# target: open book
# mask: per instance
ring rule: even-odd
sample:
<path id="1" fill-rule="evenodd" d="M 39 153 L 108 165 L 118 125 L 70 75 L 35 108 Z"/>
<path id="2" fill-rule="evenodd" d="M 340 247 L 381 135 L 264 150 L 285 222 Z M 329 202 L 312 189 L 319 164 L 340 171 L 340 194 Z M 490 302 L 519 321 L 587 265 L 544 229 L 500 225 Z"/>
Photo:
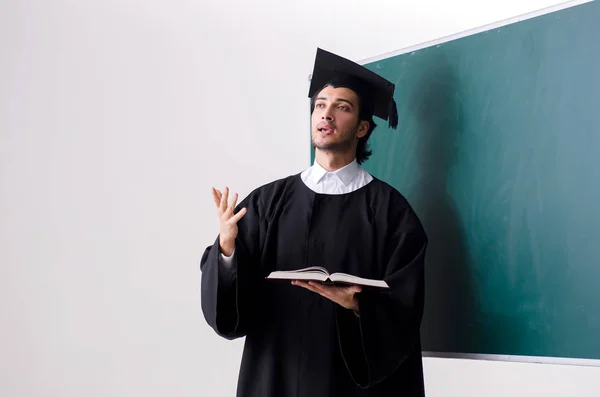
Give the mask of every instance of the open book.
<path id="1" fill-rule="evenodd" d="M 382 280 L 376 280 L 363 278 L 343 273 L 337 273 L 329 274 L 325 268 L 317 266 L 302 269 L 289 271 L 275 271 L 269 274 L 267 279 L 280 280 L 293 280 L 316 281 L 327 283 L 337 283 L 384 288 L 389 288 L 388 284 Z"/>

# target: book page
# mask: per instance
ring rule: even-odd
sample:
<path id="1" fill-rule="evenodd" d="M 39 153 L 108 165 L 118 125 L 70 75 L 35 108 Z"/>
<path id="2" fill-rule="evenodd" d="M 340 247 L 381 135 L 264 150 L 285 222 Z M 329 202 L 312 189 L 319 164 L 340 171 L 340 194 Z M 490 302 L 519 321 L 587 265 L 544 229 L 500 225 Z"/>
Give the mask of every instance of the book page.
<path id="1" fill-rule="evenodd" d="M 382 280 L 378 280 L 368 279 L 350 275 L 343 273 L 336 273 L 332 275 L 331 274 L 330 279 L 334 282 L 338 282 L 357 285 L 369 286 L 385 288 L 389 288 L 388 284 Z"/>
<path id="2" fill-rule="evenodd" d="M 286 272 L 290 272 L 292 273 L 296 272 L 317 272 L 322 273 L 326 275 L 329 275 L 329 272 L 324 267 L 316 266 L 311 266 L 313 267 L 309 267 L 301 269 L 289 271 Z"/>
<path id="3" fill-rule="evenodd" d="M 268 275 L 267 279 L 276 279 L 299 280 L 312 280 L 324 282 L 328 279 L 328 274 L 326 270 L 322 268 L 317 267 L 309 268 L 291 271 L 275 271 Z"/>

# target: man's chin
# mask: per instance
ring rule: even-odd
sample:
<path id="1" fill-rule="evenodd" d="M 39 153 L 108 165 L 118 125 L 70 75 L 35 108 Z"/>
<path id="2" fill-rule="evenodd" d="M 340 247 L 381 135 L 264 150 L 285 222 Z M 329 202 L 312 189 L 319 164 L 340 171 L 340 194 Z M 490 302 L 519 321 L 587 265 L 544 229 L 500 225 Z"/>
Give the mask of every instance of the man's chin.
<path id="1" fill-rule="evenodd" d="M 313 140 L 312 144 L 315 149 L 318 149 L 322 151 L 330 151 L 335 150 L 335 149 L 337 145 L 334 143 L 329 142 L 325 142 L 321 140 Z"/>
<path id="2" fill-rule="evenodd" d="M 318 141 L 317 142 L 313 141 L 313 146 L 314 148 L 324 152 L 344 152 L 349 149 L 349 145 L 343 143 L 333 142 L 335 143 L 330 142 L 326 142 Z"/>

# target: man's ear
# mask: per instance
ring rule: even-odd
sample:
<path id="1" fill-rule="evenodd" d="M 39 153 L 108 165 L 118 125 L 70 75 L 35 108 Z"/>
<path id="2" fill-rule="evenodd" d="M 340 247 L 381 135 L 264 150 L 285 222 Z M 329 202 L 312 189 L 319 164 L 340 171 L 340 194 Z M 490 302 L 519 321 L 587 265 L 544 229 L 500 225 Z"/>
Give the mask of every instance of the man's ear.
<path id="1" fill-rule="evenodd" d="M 361 121 L 360 121 L 357 132 L 357 137 L 360 138 L 364 137 L 367 133 L 370 127 L 370 123 L 368 121 L 364 120 L 363 120 Z"/>

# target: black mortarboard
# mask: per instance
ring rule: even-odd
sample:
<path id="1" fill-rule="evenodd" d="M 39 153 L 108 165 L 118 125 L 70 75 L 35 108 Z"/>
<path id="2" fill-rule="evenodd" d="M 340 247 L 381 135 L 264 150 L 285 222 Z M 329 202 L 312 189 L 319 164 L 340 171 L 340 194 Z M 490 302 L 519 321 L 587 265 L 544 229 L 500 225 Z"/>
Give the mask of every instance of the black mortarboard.
<path id="1" fill-rule="evenodd" d="M 334 54 L 318 48 L 308 96 L 312 97 L 328 84 L 332 82 L 333 86 L 349 88 L 356 92 L 362 100 L 369 103 L 374 115 L 384 120 L 388 120 L 389 126 L 395 129 L 399 120 L 393 94 L 395 88 L 394 84 L 375 73 L 358 64 Z"/>

